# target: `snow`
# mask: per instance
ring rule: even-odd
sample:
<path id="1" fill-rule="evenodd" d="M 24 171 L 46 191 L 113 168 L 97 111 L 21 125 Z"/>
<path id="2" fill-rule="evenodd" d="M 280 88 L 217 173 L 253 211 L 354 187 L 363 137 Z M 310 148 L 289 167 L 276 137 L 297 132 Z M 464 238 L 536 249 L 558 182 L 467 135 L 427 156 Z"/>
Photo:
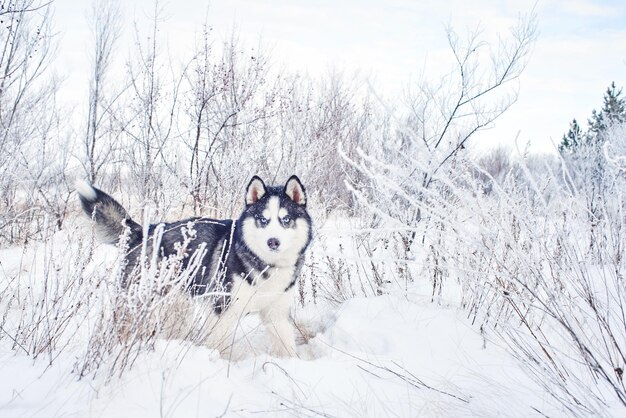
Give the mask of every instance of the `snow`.
<path id="1" fill-rule="evenodd" d="M 269 342 L 257 316 L 248 316 L 242 321 L 243 337 L 236 348 L 236 360 L 221 359 L 215 350 L 184 341 L 159 339 L 152 350 L 142 351 L 131 368 L 119 376 L 108 377 L 105 373 L 79 378 L 73 367 L 88 334 L 85 329 L 76 334 L 75 341 L 60 352 L 40 356 L 35 360 L 18 349 L 12 349 L 10 339 L 0 338 L 0 416 L 93 416 L 104 417 L 275 416 L 531 416 L 543 413 L 559 415 L 547 394 L 527 377 L 514 358 L 473 326 L 454 299 L 431 302 L 429 281 L 414 283 L 406 292 L 394 291 L 385 296 L 352 298 L 338 305 L 321 301 L 296 307 L 294 314 L 298 325 L 310 339 L 299 338 L 298 358 L 273 358 L 266 354 Z M 0 251 L 2 284 L 31 263 L 41 275 L 42 244 L 29 246 L 29 251 L 15 248 Z M 96 269 L 112 262 L 111 251 L 105 247 L 98 247 L 90 269 Z M 71 233 L 58 233 L 54 241 L 60 251 L 67 250 Z"/>

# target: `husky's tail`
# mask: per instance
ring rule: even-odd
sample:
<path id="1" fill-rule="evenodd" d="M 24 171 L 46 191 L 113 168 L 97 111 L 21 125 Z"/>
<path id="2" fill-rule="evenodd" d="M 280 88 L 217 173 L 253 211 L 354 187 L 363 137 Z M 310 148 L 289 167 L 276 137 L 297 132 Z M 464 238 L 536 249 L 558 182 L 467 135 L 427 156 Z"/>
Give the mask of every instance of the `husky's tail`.
<path id="1" fill-rule="evenodd" d="M 75 186 L 79 196 L 84 212 L 95 221 L 97 238 L 101 241 L 108 244 L 117 244 L 121 235 L 126 234 L 127 228 L 130 229 L 129 243 L 133 244 L 141 242 L 142 236 L 142 227 L 130 218 L 130 216 L 122 206 L 109 195 L 94 187 L 85 181 L 79 180 Z"/>

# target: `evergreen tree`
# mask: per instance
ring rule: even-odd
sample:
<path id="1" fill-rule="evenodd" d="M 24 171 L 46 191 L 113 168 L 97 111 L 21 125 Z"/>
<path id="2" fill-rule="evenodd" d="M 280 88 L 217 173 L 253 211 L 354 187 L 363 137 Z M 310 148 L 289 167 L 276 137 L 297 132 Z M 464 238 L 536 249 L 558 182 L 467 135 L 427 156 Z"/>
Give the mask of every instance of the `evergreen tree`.
<path id="1" fill-rule="evenodd" d="M 559 147 L 560 153 L 567 159 L 575 174 L 574 180 L 580 190 L 585 190 L 584 194 L 590 218 L 594 225 L 603 215 L 602 210 L 610 179 L 607 175 L 607 168 L 606 159 L 603 148 L 610 135 L 614 125 L 626 123 L 626 100 L 622 95 L 622 89 L 617 89 L 613 81 L 604 94 L 602 109 L 598 111 L 594 109 L 588 123 L 589 129 L 583 133 L 575 119 L 571 122 L 569 131 L 565 134 Z"/>
<path id="2" fill-rule="evenodd" d="M 605 140 L 607 130 L 613 125 L 626 122 L 626 99 L 622 95 L 623 89 L 618 89 L 613 81 L 605 93 L 603 99 L 603 108 L 599 111 L 594 109 L 591 116 L 588 120 L 588 130 L 584 133 L 575 118 L 571 123 L 569 130 L 563 137 L 558 149 L 562 154 L 566 152 L 571 153 L 577 153 L 584 145 L 586 149 L 588 146 L 600 149 Z"/>
<path id="3" fill-rule="evenodd" d="M 561 143 L 559 146 L 559 151 L 562 153 L 566 151 L 571 152 L 575 152 L 582 144 L 584 137 L 582 130 L 579 125 L 575 117 L 570 124 L 570 128 L 568 132 L 563 136 Z"/>
<path id="4" fill-rule="evenodd" d="M 616 123 L 621 123 L 626 121 L 626 100 L 622 96 L 622 89 L 617 89 L 613 81 L 605 92 L 603 100 L 603 106 L 600 112 L 593 110 L 591 119 L 589 119 L 589 130 L 587 134 L 588 140 L 592 143 L 599 143 L 604 142 L 604 134 L 608 127 Z"/>
<path id="5" fill-rule="evenodd" d="M 606 122 L 604 118 L 604 114 L 602 111 L 598 112 L 594 109 L 592 112 L 592 115 L 590 119 L 588 119 L 588 124 L 589 128 L 586 134 L 586 137 L 589 143 L 594 143 L 596 138 L 600 135 L 600 133 L 606 130 Z"/>
<path id="6" fill-rule="evenodd" d="M 604 103 L 602 111 L 608 123 L 620 123 L 626 121 L 626 100 L 622 97 L 620 97 L 622 93 L 622 89 L 617 90 L 614 81 L 607 90 L 604 97 Z"/>

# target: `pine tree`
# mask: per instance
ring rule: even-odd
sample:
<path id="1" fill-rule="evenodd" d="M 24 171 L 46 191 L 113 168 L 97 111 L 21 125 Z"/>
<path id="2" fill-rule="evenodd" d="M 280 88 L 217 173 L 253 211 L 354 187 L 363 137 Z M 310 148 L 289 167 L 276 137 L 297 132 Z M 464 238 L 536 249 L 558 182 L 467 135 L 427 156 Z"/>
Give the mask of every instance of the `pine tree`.
<path id="1" fill-rule="evenodd" d="M 570 124 L 569 130 L 563 137 L 560 145 L 559 146 L 559 151 L 562 153 L 566 151 L 569 152 L 575 152 L 582 144 L 584 137 L 582 130 L 579 125 L 575 117 Z"/>
<path id="2" fill-rule="evenodd" d="M 596 223 L 603 216 L 602 209 L 604 204 L 609 178 L 606 174 L 607 168 L 604 146 L 611 134 L 613 125 L 626 123 L 626 100 L 622 95 L 622 89 L 617 90 L 614 81 L 607 89 L 603 98 L 603 106 L 600 111 L 594 109 L 588 123 L 589 129 L 583 133 L 575 118 L 570 124 L 570 129 L 563 137 L 559 150 L 562 156 L 566 158 L 576 174 L 575 176 L 580 187 L 585 189 L 586 202 L 592 224 Z"/>
<path id="3" fill-rule="evenodd" d="M 600 134 L 606 130 L 606 122 L 602 111 L 598 112 L 594 109 L 591 117 L 588 121 L 589 128 L 586 134 L 589 143 L 594 143 L 596 139 Z"/>
<path id="4" fill-rule="evenodd" d="M 622 96 L 622 89 L 617 89 L 613 81 L 605 92 L 603 100 L 603 107 L 600 112 L 593 110 L 591 119 L 589 119 L 589 129 L 587 135 L 588 140 L 592 143 L 600 143 L 604 142 L 604 135 L 608 127 L 616 123 L 621 123 L 626 121 L 626 100 Z"/>
<path id="5" fill-rule="evenodd" d="M 626 99 L 622 95 L 623 89 L 618 89 L 613 81 L 605 93 L 603 99 L 603 108 L 599 111 L 594 109 L 591 116 L 588 120 L 588 130 L 584 133 L 575 118 L 571 123 L 568 131 L 563 137 L 558 149 L 562 154 L 566 152 L 572 153 L 576 153 L 584 146 L 600 149 L 605 141 L 607 131 L 612 125 L 626 122 Z"/>
<path id="6" fill-rule="evenodd" d="M 604 97 L 604 103 L 602 111 L 608 123 L 620 123 L 626 121 L 626 100 L 622 97 L 620 97 L 622 93 L 622 89 L 617 90 L 614 81 L 607 90 Z"/>

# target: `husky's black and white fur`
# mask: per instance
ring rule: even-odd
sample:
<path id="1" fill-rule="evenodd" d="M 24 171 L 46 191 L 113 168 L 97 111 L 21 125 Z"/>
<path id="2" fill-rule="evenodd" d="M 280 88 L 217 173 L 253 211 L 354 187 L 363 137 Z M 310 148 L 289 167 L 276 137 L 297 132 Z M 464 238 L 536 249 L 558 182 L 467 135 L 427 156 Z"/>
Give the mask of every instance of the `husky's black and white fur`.
<path id="1" fill-rule="evenodd" d="M 161 257 L 167 257 L 178 252 L 186 230 L 191 224 L 195 232 L 194 238 L 185 248 L 189 256 L 198 250 L 202 258 L 188 286 L 191 295 L 210 295 L 214 293 L 222 295 L 212 299 L 214 312 L 220 320 L 220 328 L 214 332 L 227 336 L 240 318 L 251 312 L 258 312 L 272 339 L 272 349 L 276 355 L 292 356 L 296 354 L 294 328 L 289 317 L 294 295 L 294 286 L 307 248 L 311 240 L 311 219 L 306 209 L 307 200 L 304 186 L 296 176 L 292 176 L 283 187 L 266 186 L 260 177 L 254 176 L 247 187 L 245 198 L 245 208 L 238 220 L 216 220 L 202 217 L 164 224 L 159 253 Z M 77 189 L 83 209 L 94 220 L 98 237 L 105 243 L 116 244 L 123 235 L 128 238 L 126 264 L 122 279 L 122 287 L 126 287 L 137 273 L 142 246 L 153 241 L 144 239 L 144 229 L 130 217 L 125 209 L 110 196 L 85 182 L 77 182 Z M 147 229 L 150 238 L 160 225 L 150 225 Z M 191 257 L 183 258 L 183 269 Z"/>

